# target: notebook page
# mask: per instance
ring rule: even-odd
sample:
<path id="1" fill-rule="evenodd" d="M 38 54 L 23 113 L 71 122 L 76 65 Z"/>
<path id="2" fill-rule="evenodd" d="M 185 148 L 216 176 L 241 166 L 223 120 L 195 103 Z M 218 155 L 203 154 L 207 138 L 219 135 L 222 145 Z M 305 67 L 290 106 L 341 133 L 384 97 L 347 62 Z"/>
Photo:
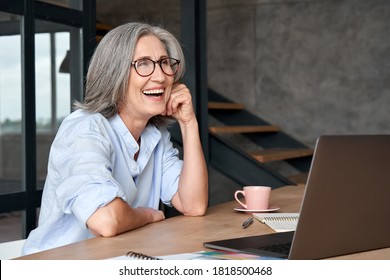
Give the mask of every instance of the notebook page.
<path id="1" fill-rule="evenodd" d="M 277 232 L 295 231 L 299 217 L 299 213 L 254 213 L 253 216 L 256 219 L 265 224 L 272 229 Z"/>

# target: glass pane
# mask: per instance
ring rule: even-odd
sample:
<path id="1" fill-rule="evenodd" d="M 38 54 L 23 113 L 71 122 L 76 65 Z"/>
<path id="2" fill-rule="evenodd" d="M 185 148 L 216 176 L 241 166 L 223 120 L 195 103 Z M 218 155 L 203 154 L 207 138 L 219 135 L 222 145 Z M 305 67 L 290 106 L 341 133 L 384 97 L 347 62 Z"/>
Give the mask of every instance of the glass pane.
<path id="1" fill-rule="evenodd" d="M 5 242 L 17 240 L 22 239 L 22 221 L 23 213 L 22 211 L 18 211 L 16 212 L 12 212 L 1 214 L 0 215 L 0 242 Z"/>
<path id="2" fill-rule="evenodd" d="M 82 6 L 83 0 L 41 0 L 37 2 L 43 2 L 48 3 L 59 6 L 74 9 L 82 11 Z"/>
<path id="3" fill-rule="evenodd" d="M 22 112 L 22 88 L 21 49 L 20 22 L 21 18 L 19 16 L 0 12 L 0 44 L 1 48 L 0 55 L 0 194 L 17 192 L 21 191 L 22 165 L 22 144 L 21 140 L 22 130 L 21 126 Z"/>
<path id="4" fill-rule="evenodd" d="M 37 171 L 38 189 L 42 189 L 46 175 L 48 159 L 50 147 L 61 121 L 69 114 L 71 110 L 70 75 L 69 70 L 70 34 L 74 28 L 54 23 L 36 20 L 35 49 L 36 89 L 36 116 L 37 138 Z"/>

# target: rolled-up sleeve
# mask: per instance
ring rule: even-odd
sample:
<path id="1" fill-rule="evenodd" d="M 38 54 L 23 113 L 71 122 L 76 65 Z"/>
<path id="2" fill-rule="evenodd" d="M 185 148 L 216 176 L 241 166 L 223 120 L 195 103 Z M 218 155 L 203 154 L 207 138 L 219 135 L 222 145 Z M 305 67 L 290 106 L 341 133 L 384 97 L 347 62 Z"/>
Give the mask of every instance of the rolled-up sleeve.
<path id="1" fill-rule="evenodd" d="M 124 194 L 119 184 L 112 176 L 112 162 L 113 152 L 110 144 L 100 131 L 98 125 L 94 130 L 89 127 L 87 131 L 81 124 L 78 129 L 72 130 L 77 132 L 77 136 L 72 135 L 72 133 L 66 134 L 53 145 L 53 149 L 59 149 L 59 152 L 52 152 L 59 157 L 53 160 L 57 161 L 52 167 L 58 175 L 59 183 L 55 189 L 57 203 L 60 209 L 66 214 L 74 214 L 79 221 L 82 227 L 86 227 L 86 223 L 89 217 L 99 208 L 109 203 L 116 197 L 122 197 L 125 201 Z M 89 132 L 83 134 L 84 130 Z"/>
<path id="2" fill-rule="evenodd" d="M 144 205 L 135 203 L 139 190 L 135 183 L 134 179 L 140 172 L 137 164 L 134 160 L 134 155 L 139 149 L 137 143 L 129 132 L 119 116 L 109 120 L 99 114 L 90 114 L 78 109 L 67 117 L 62 123 L 52 144 L 49 157 L 48 171 L 43 192 L 38 227 L 31 231 L 23 249 L 23 254 L 36 252 L 90 238 L 94 236 L 87 228 L 87 220 L 97 209 L 108 204 L 117 197 L 121 198 L 131 206 L 138 207 Z"/>

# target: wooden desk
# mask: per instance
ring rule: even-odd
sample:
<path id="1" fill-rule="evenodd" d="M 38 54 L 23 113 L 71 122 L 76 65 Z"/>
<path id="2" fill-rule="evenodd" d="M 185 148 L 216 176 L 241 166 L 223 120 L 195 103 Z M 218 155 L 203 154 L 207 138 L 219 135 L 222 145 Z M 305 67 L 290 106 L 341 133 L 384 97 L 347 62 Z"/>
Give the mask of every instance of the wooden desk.
<path id="1" fill-rule="evenodd" d="M 141 228 L 110 238 L 99 237 L 30 255 L 25 256 L 18 259 L 103 259 L 123 255 L 130 250 L 154 256 L 193 252 L 206 250 L 202 244 L 206 241 L 273 233 L 268 227 L 256 221 L 246 229 L 242 229 L 242 222 L 248 218 L 249 214 L 234 211 L 234 207 L 238 206 L 237 202 L 233 201 L 209 208 L 205 216 L 201 217 L 189 217 L 179 216 L 167 219 L 161 222 L 150 224 Z M 272 190 L 270 204 L 281 207 L 280 212 L 299 212 L 304 186 L 288 186 Z M 390 259 L 390 247 L 382 250 L 377 250 L 334 258 L 335 259 Z"/>

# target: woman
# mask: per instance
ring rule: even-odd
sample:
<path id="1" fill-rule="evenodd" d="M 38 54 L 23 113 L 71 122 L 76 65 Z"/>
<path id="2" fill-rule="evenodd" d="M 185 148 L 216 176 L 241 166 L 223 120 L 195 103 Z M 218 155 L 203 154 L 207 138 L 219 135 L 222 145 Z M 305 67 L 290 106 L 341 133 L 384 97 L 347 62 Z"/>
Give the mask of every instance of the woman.
<path id="1" fill-rule="evenodd" d="M 165 218 L 163 212 L 158 210 L 160 200 L 167 205 L 171 205 L 186 216 L 195 216 L 204 215 L 207 206 L 208 194 L 208 176 L 200 141 L 197 122 L 188 88 L 179 82 L 184 74 L 184 57 L 179 43 L 172 34 L 162 28 L 140 23 L 128 23 L 112 30 L 100 42 L 92 58 L 86 81 L 86 93 L 84 102 L 74 104 L 77 110 L 68 116 L 61 125 L 52 146 L 49 158 L 48 171 L 43 194 L 38 227 L 30 233 L 22 253 L 28 254 L 98 236 L 110 237 Z M 183 141 L 183 160 L 178 159 L 178 151 L 173 147 L 166 125 L 174 118 L 180 125 Z"/>

